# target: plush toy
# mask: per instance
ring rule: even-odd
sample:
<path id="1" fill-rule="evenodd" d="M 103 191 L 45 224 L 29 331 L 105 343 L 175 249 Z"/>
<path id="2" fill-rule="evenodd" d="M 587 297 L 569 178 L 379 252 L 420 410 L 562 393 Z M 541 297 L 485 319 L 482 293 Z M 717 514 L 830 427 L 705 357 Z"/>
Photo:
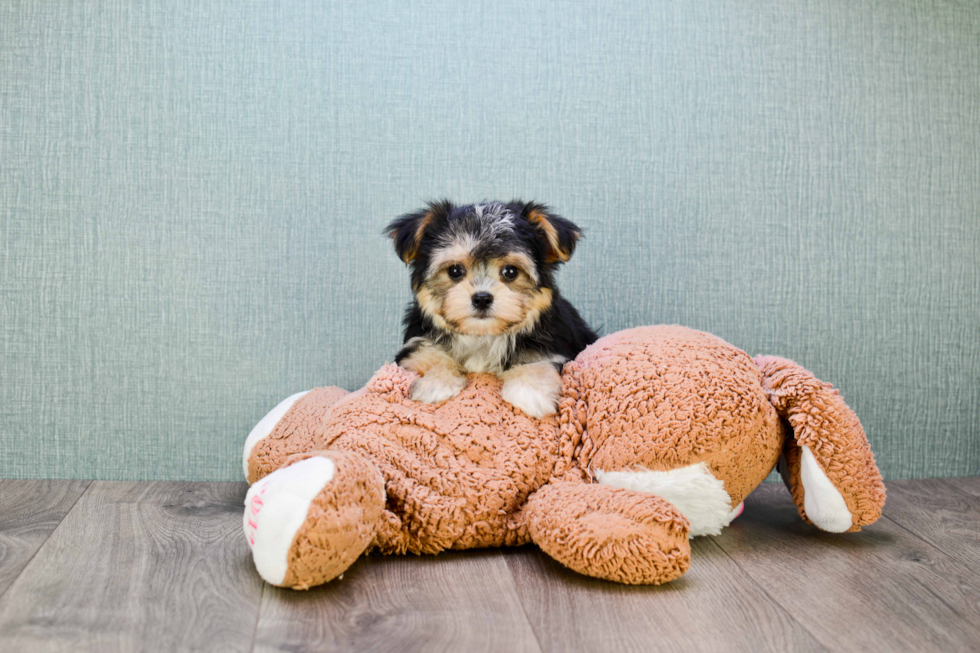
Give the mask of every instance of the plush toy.
<path id="1" fill-rule="evenodd" d="M 336 388 L 321 388 L 287 398 L 257 425 L 246 441 L 243 467 L 250 483 L 243 522 L 257 570 L 268 583 L 302 590 L 338 577 L 364 552 L 434 554 L 444 550 L 534 543 L 559 562 L 582 574 L 628 584 L 660 584 L 681 576 L 690 566 L 689 536 L 719 533 L 741 510 L 742 501 L 778 464 L 803 519 L 828 532 L 855 531 L 879 518 L 886 492 L 860 423 L 835 390 L 793 362 L 768 356 L 755 359 L 716 337 L 680 326 L 633 328 L 603 337 L 565 365 L 559 413 L 536 421 L 500 398 L 501 383 L 495 376 L 474 374 L 461 394 L 436 406 L 412 401 L 409 394 L 415 373 L 387 364 L 362 389 L 352 393 Z"/>

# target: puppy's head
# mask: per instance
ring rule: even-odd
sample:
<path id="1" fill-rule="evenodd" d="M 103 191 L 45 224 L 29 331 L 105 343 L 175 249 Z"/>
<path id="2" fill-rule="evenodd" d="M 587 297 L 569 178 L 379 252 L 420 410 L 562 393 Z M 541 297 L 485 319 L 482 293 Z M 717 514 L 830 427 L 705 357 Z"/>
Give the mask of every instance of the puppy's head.
<path id="1" fill-rule="evenodd" d="M 420 211 L 398 217 L 385 231 L 393 240 L 397 254 L 412 269 L 412 288 L 421 309 L 436 327 L 453 333 L 469 335 L 495 335 L 530 331 L 552 301 L 553 275 L 557 266 L 570 258 L 582 233 L 573 223 L 552 213 L 543 205 L 516 201 L 508 203 L 494 202 L 456 207 L 448 201 L 432 202 Z"/>

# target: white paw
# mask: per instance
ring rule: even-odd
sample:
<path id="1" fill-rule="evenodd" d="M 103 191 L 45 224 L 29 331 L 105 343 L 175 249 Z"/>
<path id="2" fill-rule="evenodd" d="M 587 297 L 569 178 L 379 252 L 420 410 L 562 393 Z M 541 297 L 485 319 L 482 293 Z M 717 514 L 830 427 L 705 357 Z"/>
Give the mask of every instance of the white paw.
<path id="1" fill-rule="evenodd" d="M 306 459 L 275 471 L 251 486 L 246 495 L 243 526 L 257 571 L 264 580 L 274 585 L 281 585 L 287 573 L 289 554 L 295 536 L 306 520 L 312 502 L 326 484 L 333 479 L 335 468 L 333 461 L 325 457 L 316 456 Z"/>
<path id="2" fill-rule="evenodd" d="M 434 404 L 442 402 L 455 396 L 466 387 L 466 378 L 455 374 L 441 374 L 431 373 L 417 379 L 412 385 L 411 390 L 412 399 L 423 403 Z"/>
<path id="3" fill-rule="evenodd" d="M 520 409 L 526 414 L 534 418 L 541 418 L 546 415 L 555 413 L 557 404 L 560 385 L 548 383 L 541 384 L 532 382 L 535 380 L 524 377 L 518 377 L 505 380 L 501 393 L 503 399 L 512 405 Z"/>

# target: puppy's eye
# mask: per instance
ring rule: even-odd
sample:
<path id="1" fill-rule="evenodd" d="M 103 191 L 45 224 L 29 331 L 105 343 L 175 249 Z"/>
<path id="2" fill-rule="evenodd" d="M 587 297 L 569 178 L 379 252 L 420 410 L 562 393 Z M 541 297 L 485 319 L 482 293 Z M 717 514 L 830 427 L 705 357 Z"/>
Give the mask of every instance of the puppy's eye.
<path id="1" fill-rule="evenodd" d="M 449 277 L 453 280 L 458 280 L 465 276 L 466 270 L 462 265 L 457 264 L 449 267 L 447 271 Z"/>
<path id="2" fill-rule="evenodd" d="M 505 281 L 513 281 L 518 277 L 519 273 L 519 269 L 512 265 L 508 265 L 503 267 L 501 271 L 501 275 Z"/>

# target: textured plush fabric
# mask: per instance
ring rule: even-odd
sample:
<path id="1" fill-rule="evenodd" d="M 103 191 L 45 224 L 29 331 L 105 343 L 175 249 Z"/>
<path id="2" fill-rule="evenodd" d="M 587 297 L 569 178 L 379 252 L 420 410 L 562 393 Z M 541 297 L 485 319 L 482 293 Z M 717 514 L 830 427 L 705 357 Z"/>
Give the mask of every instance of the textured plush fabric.
<path id="1" fill-rule="evenodd" d="M 660 584 L 680 576 L 688 568 L 694 517 L 681 509 L 704 491 L 703 478 L 687 488 L 672 488 L 670 495 L 686 499 L 674 502 L 662 493 L 590 483 L 595 472 L 668 472 L 695 465 L 720 488 L 722 504 L 712 531 L 717 533 L 746 495 L 769 474 L 783 448 L 811 447 L 828 478 L 829 492 L 843 494 L 855 530 L 879 517 L 885 492 L 859 420 L 836 393 L 799 366 L 785 359 L 761 358 L 757 361 L 715 336 L 675 325 L 630 329 L 601 338 L 564 367 L 559 415 L 534 420 L 501 398 L 502 381 L 489 374 L 472 374 L 460 394 L 436 405 L 411 401 L 410 388 L 419 375 L 392 364 L 379 370 L 364 389 L 344 396 L 330 388 L 311 391 L 286 412 L 265 440 L 253 445 L 248 478 L 254 484 L 267 474 L 284 474 L 300 450 L 364 462 L 348 469 L 338 488 L 329 480 L 292 545 L 286 585 L 303 589 L 336 577 L 363 551 L 367 540 L 350 536 L 376 532 L 371 548 L 382 553 L 438 553 L 445 550 L 536 543 L 557 560 L 580 573 L 628 584 Z M 380 477 L 386 497 L 379 515 L 376 495 L 349 492 L 348 487 L 371 487 Z M 799 469 L 786 476 L 805 520 Z M 313 514 L 340 515 L 338 529 Z M 360 530 L 349 519 L 366 514 Z M 784 433 L 784 419 L 794 430 Z"/>
<path id="2" fill-rule="evenodd" d="M 316 448 L 353 451 L 373 461 L 385 478 L 388 501 L 385 517 L 388 527 L 380 530 L 376 547 L 383 553 L 436 553 L 442 550 L 520 544 L 528 541 L 527 528 L 520 514 L 529 494 L 549 480 L 556 459 L 557 421 L 553 415 L 536 421 L 505 402 L 500 395 L 501 381 L 490 374 L 470 375 L 465 389 L 456 398 L 433 406 L 410 400 L 410 387 L 417 375 L 394 365 L 387 365 L 374 376 L 361 397 L 336 404 L 328 420 L 317 431 Z"/>
<path id="3" fill-rule="evenodd" d="M 580 573 L 627 584 L 661 584 L 673 580 L 686 572 L 690 565 L 689 525 L 683 515 L 668 502 L 655 495 L 601 485 L 560 482 L 547 486 L 533 495 L 529 506 L 531 534 L 536 544 L 562 564 Z"/>
<path id="4" fill-rule="evenodd" d="M 336 474 L 312 503 L 307 518 L 295 536 L 287 558 L 287 572 L 281 585 L 295 589 L 306 589 L 324 583 L 342 573 L 363 553 L 374 540 L 379 528 L 385 501 L 385 486 L 383 477 L 371 463 L 360 456 L 349 452 L 333 451 L 325 454 L 307 453 L 296 454 L 287 458 L 287 465 L 314 455 L 323 455 L 330 458 L 336 466 Z"/>
<path id="5" fill-rule="evenodd" d="M 801 516 L 809 522 L 804 506 L 805 491 L 800 478 L 801 446 L 809 447 L 822 470 L 841 492 L 852 518 L 851 532 L 859 530 L 861 526 L 873 523 L 880 517 L 885 498 L 885 487 L 860 422 L 831 384 L 822 382 L 794 362 L 777 357 L 761 356 L 754 359 L 762 371 L 764 390 L 781 415 L 787 419 L 792 429 L 792 436 L 786 440 L 785 451 L 786 467 L 783 479 L 791 491 Z"/>
<path id="6" fill-rule="evenodd" d="M 567 365 L 563 375 L 562 424 L 562 450 L 572 449 L 577 464 L 591 474 L 635 468 L 661 472 L 704 462 L 715 477 L 724 479 L 733 509 L 770 473 L 778 458 L 784 437 L 778 416 L 763 390 L 758 367 L 748 355 L 713 335 L 675 326 L 633 328 L 605 336 Z"/>
<path id="7" fill-rule="evenodd" d="M 280 467 L 283 459 L 291 455 L 310 451 L 316 448 L 316 432 L 328 416 L 334 404 L 344 397 L 353 394 L 334 386 L 313 389 L 297 401 L 283 416 L 268 435 L 254 446 L 248 458 L 248 481 L 253 483 Z"/>
<path id="8" fill-rule="evenodd" d="M 785 355 L 838 386 L 861 417 L 886 477 L 980 474 L 980 82 L 980 6 L 977 2 L 721 0 L 499 1 L 464 7 L 452 0 L 316 1 L 36 0 L 0 3 L 0 477 L 236 480 L 241 439 L 275 400 L 324 383 L 356 389 L 397 352 L 409 280 L 380 230 L 396 215 L 440 195 L 463 201 L 519 196 L 546 201 L 584 228 L 585 239 L 560 276 L 563 293 L 605 334 L 642 324 L 681 323 L 715 333 L 749 352 Z"/>

